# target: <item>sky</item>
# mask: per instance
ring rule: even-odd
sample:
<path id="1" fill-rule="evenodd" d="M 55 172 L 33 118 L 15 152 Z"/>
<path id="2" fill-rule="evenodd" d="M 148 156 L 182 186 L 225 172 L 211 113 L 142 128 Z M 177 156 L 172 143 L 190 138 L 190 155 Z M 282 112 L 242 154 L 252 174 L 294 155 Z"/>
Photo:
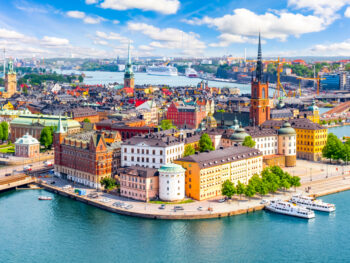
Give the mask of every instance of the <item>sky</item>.
<path id="1" fill-rule="evenodd" d="M 237 57 L 243 57 L 246 49 L 247 56 L 257 56 L 257 36 L 260 31 L 263 43 L 263 55 L 272 57 L 307 56 L 350 56 L 350 0 L 177 0 L 13 0 L 0 0 L 0 49 L 5 48 L 8 56 L 21 58 L 36 57 L 41 58 L 62 57 L 103 58 L 126 57 L 127 47 L 130 41 L 133 56 L 142 57 L 151 56 L 174 57 L 207 57 L 231 55 Z"/>

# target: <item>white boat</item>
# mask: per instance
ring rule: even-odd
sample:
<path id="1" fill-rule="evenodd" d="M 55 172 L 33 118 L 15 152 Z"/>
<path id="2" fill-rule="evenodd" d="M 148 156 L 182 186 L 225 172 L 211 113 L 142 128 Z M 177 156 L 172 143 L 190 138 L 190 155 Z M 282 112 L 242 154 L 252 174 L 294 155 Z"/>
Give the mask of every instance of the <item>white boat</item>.
<path id="1" fill-rule="evenodd" d="M 40 196 L 39 195 L 38 200 L 52 200 L 52 197 L 48 196 Z"/>
<path id="2" fill-rule="evenodd" d="M 189 68 L 186 68 L 185 72 L 185 76 L 191 78 L 197 78 L 198 76 L 198 74 L 196 70 L 192 68 L 188 67 Z"/>
<path id="3" fill-rule="evenodd" d="M 312 211 L 307 209 L 288 202 L 286 202 L 279 200 L 271 200 L 269 204 L 264 207 L 268 210 L 273 212 L 282 214 L 292 216 L 309 219 L 315 217 L 315 213 Z"/>
<path id="4" fill-rule="evenodd" d="M 299 195 L 295 195 L 291 198 L 290 202 L 294 203 L 302 207 L 303 207 L 314 210 L 326 212 L 331 212 L 335 211 L 335 205 L 333 204 L 326 203 L 321 200 L 317 200 L 314 198 L 306 196 Z"/>
<path id="5" fill-rule="evenodd" d="M 171 66 L 167 66 L 161 65 L 159 66 L 148 66 L 146 69 L 147 73 L 150 75 L 171 76 L 178 76 L 178 72 L 176 67 Z"/>

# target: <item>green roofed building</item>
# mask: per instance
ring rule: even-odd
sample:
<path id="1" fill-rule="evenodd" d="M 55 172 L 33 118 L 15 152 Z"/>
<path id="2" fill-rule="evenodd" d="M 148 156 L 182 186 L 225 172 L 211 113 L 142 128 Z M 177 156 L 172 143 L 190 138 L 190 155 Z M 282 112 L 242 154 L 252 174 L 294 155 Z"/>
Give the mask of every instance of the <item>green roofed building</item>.
<path id="1" fill-rule="evenodd" d="M 14 141 L 28 133 L 30 135 L 39 140 L 41 132 L 44 127 L 51 127 L 55 130 L 58 125 L 60 116 L 51 115 L 29 114 L 24 114 L 14 119 L 10 123 L 10 132 L 11 140 Z M 62 126 L 68 134 L 72 134 L 80 132 L 81 127 L 79 122 L 65 116 L 61 117 Z"/>

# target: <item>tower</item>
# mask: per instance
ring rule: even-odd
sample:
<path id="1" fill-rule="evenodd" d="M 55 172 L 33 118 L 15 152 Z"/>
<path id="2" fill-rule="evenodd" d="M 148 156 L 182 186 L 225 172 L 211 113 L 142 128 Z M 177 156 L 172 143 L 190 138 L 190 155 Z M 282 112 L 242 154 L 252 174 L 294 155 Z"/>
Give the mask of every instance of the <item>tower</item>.
<path id="1" fill-rule="evenodd" d="M 132 67 L 130 51 L 130 43 L 129 41 L 128 50 L 128 58 L 127 62 L 125 66 L 124 81 L 124 88 L 131 88 L 133 91 L 134 87 L 134 75 Z"/>
<path id="2" fill-rule="evenodd" d="M 268 93 L 268 81 L 263 81 L 263 64 L 262 60 L 261 39 L 259 32 L 259 36 L 258 53 L 256 71 L 255 78 L 252 78 L 251 89 L 251 96 L 250 115 L 250 119 L 253 125 L 260 125 L 266 121 L 270 119 L 270 103 Z"/>
<path id="3" fill-rule="evenodd" d="M 54 151 L 54 161 L 55 165 L 59 165 L 61 164 L 61 160 L 62 154 L 61 144 L 66 136 L 68 131 L 64 130 L 62 123 L 61 116 L 60 114 L 59 119 L 57 129 L 54 133 L 53 139 Z"/>
<path id="4" fill-rule="evenodd" d="M 8 71 L 5 75 L 5 91 L 3 96 L 6 98 L 9 98 L 13 96 L 16 92 L 17 86 L 17 82 L 16 73 L 13 68 L 13 63 L 10 59 L 9 63 L 9 67 Z"/>

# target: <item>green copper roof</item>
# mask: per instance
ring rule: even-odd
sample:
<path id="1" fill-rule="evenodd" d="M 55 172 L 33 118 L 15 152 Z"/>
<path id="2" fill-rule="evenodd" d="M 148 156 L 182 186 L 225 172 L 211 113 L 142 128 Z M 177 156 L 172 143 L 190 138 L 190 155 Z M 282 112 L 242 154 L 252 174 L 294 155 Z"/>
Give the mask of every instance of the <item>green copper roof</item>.
<path id="1" fill-rule="evenodd" d="M 164 165 L 159 169 L 157 170 L 160 172 L 167 172 L 178 173 L 185 172 L 185 169 L 180 165 L 171 163 L 169 164 Z"/>
<path id="2" fill-rule="evenodd" d="M 15 143 L 16 144 L 24 144 L 26 145 L 39 144 L 39 141 L 38 140 L 27 133 L 28 134 L 26 134 L 22 137 L 17 139 Z"/>
<path id="3" fill-rule="evenodd" d="M 318 111 L 319 109 L 316 104 L 315 100 L 314 99 L 312 103 L 308 108 L 308 110 L 314 112 L 314 111 Z"/>
<path id="4" fill-rule="evenodd" d="M 278 130 L 278 134 L 283 135 L 295 135 L 296 133 L 296 131 L 292 128 L 290 123 L 286 122 L 287 123 L 284 123 L 282 127 Z"/>
<path id="5" fill-rule="evenodd" d="M 230 139 L 237 142 L 243 142 L 245 138 L 245 137 L 250 136 L 249 134 L 245 132 L 244 128 L 241 127 L 239 128 L 231 135 Z"/>
<path id="6" fill-rule="evenodd" d="M 21 115 L 17 118 L 13 119 L 10 123 L 11 125 L 15 124 L 16 125 L 32 125 L 38 123 L 43 126 L 48 127 L 53 127 L 58 126 L 59 118 L 59 116 L 51 115 L 26 114 L 25 115 Z M 62 126 L 66 128 L 76 128 L 80 127 L 80 126 L 79 122 L 71 119 L 67 117 L 65 117 L 61 119 L 62 123 Z"/>

